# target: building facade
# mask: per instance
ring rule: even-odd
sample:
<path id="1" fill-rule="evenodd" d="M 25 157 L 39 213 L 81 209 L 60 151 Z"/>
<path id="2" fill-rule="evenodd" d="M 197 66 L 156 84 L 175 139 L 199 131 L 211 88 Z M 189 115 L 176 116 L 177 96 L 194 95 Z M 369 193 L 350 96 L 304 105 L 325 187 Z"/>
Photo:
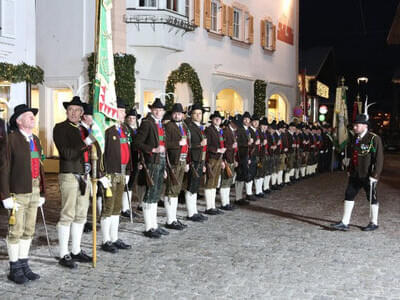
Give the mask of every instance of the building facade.
<path id="1" fill-rule="evenodd" d="M 6 63 L 14 65 L 19 65 L 23 63 L 34 66 L 36 63 L 36 33 L 35 0 L 20 1 L 14 0 L 0 0 L 0 63 Z M 10 81 L 4 80 L 0 82 L 0 109 L 4 111 L 0 112 L 0 117 L 7 119 L 11 116 L 14 107 L 20 104 L 26 103 L 27 95 L 27 86 L 26 82 L 11 83 Z M 33 97 L 32 106 L 38 106 L 37 99 L 37 90 L 33 89 Z"/>

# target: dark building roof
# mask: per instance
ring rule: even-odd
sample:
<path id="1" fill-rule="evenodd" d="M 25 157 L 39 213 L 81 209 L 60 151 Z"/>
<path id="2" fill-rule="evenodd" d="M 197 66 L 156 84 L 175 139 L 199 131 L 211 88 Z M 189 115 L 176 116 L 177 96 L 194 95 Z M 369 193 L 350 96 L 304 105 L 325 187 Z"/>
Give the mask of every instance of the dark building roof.
<path id="1" fill-rule="evenodd" d="M 332 53 L 333 49 L 332 47 L 316 47 L 305 50 L 300 51 L 299 64 L 299 68 L 301 71 L 306 70 L 306 75 L 311 76 L 318 77 L 323 66 L 327 60 L 330 54 Z"/>

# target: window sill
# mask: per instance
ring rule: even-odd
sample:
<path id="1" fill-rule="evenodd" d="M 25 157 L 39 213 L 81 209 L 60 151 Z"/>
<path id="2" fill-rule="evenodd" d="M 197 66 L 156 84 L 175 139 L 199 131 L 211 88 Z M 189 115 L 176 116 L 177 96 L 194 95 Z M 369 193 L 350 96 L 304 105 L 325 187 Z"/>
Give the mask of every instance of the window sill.
<path id="1" fill-rule="evenodd" d="M 242 40 L 238 40 L 238 39 L 231 37 L 232 43 L 233 45 L 244 48 L 249 49 L 252 44 L 249 43 Z"/>
<path id="2" fill-rule="evenodd" d="M 274 48 L 270 48 L 262 47 L 265 53 L 268 54 L 272 54 L 277 50 Z"/>
<path id="3" fill-rule="evenodd" d="M 213 31 L 209 30 L 207 30 L 208 34 L 208 37 L 218 40 L 222 40 L 224 36 L 223 34 Z"/>

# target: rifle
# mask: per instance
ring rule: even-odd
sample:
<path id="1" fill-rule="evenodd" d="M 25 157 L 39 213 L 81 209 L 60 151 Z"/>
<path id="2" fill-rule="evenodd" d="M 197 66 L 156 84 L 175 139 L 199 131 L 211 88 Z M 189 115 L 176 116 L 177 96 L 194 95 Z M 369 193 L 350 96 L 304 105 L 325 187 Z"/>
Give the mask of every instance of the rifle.
<path id="1" fill-rule="evenodd" d="M 170 176 L 171 184 L 173 185 L 177 185 L 179 184 L 174 172 L 173 172 L 170 162 L 169 157 L 167 151 L 166 154 L 167 170 L 168 175 Z"/>
<path id="2" fill-rule="evenodd" d="M 200 177 L 196 169 L 195 168 L 193 163 L 190 163 L 190 169 L 193 175 L 197 178 L 198 178 Z"/>
<path id="3" fill-rule="evenodd" d="M 140 161 L 142 165 L 144 173 L 145 173 L 146 183 L 147 187 L 150 188 L 154 186 L 154 182 L 149 173 L 149 171 L 145 163 L 143 153 L 141 152 L 139 153 L 140 157 Z"/>
<path id="4" fill-rule="evenodd" d="M 206 174 L 207 178 L 211 179 L 212 178 L 214 177 L 214 173 L 212 169 L 208 163 L 206 163 Z"/>

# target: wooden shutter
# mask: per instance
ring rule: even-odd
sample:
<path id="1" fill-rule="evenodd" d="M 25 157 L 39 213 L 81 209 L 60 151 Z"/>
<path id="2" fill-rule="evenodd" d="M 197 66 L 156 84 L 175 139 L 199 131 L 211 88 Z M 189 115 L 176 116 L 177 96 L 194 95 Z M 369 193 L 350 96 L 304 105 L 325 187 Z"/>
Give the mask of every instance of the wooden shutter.
<path id="1" fill-rule="evenodd" d="M 221 16 L 221 34 L 223 35 L 227 35 L 227 7 L 226 5 L 222 3 L 221 6 L 221 11 L 222 9 Z"/>
<path id="2" fill-rule="evenodd" d="M 229 37 L 233 37 L 233 23 L 234 15 L 234 11 L 233 7 L 230 7 L 229 5 L 228 10 L 228 35 Z"/>
<path id="3" fill-rule="evenodd" d="M 260 25 L 260 35 L 261 47 L 265 48 L 266 46 L 266 22 L 265 20 L 261 20 Z"/>
<path id="4" fill-rule="evenodd" d="M 211 0 L 204 0 L 204 5 L 203 9 L 204 17 L 204 23 L 203 25 L 206 30 L 210 30 L 211 28 Z"/>
<path id="5" fill-rule="evenodd" d="M 254 17 L 251 15 L 249 15 L 248 32 L 249 30 L 248 35 L 249 37 L 248 42 L 249 44 L 253 44 L 254 42 Z"/>
<path id="6" fill-rule="evenodd" d="M 196 26 L 200 26 L 200 16 L 201 12 L 200 7 L 200 0 L 194 0 L 194 25 Z"/>
<path id="7" fill-rule="evenodd" d="M 272 50 L 275 51 L 276 49 L 276 27 L 274 24 L 272 27 Z"/>

